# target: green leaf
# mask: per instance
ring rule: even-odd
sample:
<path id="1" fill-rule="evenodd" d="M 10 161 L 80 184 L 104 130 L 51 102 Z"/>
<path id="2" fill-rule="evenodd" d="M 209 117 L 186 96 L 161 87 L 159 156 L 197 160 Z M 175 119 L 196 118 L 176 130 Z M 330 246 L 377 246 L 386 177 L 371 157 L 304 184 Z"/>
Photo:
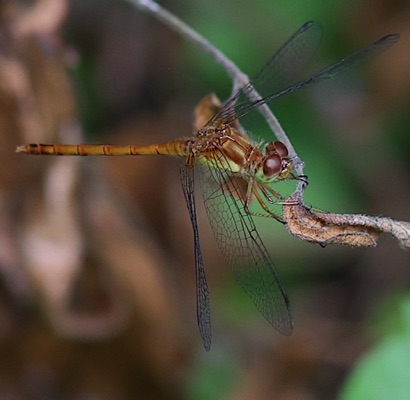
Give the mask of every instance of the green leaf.
<path id="1" fill-rule="evenodd" d="M 340 400 L 365 400 L 408 399 L 410 394 L 410 338 L 403 336 L 399 337 L 392 337 L 386 340 L 373 350 L 366 355 L 357 365 L 355 370 L 346 383 L 344 388 L 340 396 Z"/>
<path id="2" fill-rule="evenodd" d="M 392 325 L 398 328 L 388 336 L 358 362 L 353 372 L 347 380 L 339 398 L 342 400 L 363 400 L 406 399 L 410 398 L 410 297 L 406 296 L 399 304 L 400 316 L 400 323 Z M 378 324 L 382 329 L 385 325 L 385 319 Z M 392 313 L 383 312 L 387 320 Z"/>

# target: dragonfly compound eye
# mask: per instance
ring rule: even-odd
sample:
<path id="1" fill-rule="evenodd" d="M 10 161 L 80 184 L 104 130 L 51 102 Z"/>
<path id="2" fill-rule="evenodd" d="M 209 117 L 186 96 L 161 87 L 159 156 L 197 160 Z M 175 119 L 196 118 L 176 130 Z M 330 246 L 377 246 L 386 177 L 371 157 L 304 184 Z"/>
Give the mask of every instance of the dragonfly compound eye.
<path id="1" fill-rule="evenodd" d="M 282 158 L 286 158 L 288 155 L 288 150 L 286 146 L 281 142 L 280 141 L 276 141 L 272 143 L 276 151 Z"/>
<path id="2" fill-rule="evenodd" d="M 286 146 L 282 142 L 278 141 L 272 141 L 274 142 L 270 142 L 266 145 L 265 150 L 266 155 L 278 154 L 281 158 L 286 158 L 288 155 L 288 150 Z"/>
<path id="3" fill-rule="evenodd" d="M 282 161 L 281 157 L 277 154 L 271 154 L 265 158 L 263 165 L 263 172 L 266 177 L 271 177 L 280 173 L 282 169 Z"/>

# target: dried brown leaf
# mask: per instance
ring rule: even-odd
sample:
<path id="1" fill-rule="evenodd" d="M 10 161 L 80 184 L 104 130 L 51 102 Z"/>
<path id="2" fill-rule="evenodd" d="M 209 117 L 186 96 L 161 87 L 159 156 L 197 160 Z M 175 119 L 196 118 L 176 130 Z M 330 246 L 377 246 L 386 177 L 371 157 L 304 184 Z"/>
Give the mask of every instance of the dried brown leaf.
<path id="1" fill-rule="evenodd" d="M 381 233 L 390 233 L 397 239 L 401 247 L 406 248 L 410 247 L 410 223 L 401 221 L 396 221 L 386 217 L 378 217 L 356 214 L 339 214 L 313 211 L 313 209 L 305 205 L 299 193 L 295 193 L 287 199 L 283 206 L 283 217 L 289 232 L 293 235 L 303 240 L 313 243 L 317 243 L 323 246 L 330 244 L 336 244 L 347 245 L 357 247 L 373 247 L 377 245 L 377 239 Z"/>

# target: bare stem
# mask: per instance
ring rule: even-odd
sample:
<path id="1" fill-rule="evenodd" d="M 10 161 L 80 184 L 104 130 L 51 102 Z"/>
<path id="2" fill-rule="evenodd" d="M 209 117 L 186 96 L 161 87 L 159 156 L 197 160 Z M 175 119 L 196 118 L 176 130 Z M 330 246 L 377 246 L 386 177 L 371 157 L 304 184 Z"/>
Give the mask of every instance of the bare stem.
<path id="1" fill-rule="evenodd" d="M 358 214 L 337 214 L 327 213 L 326 215 L 329 222 L 340 224 L 349 225 L 347 224 L 358 226 L 369 227 L 380 230 L 382 232 L 389 233 L 396 238 L 400 245 L 404 248 L 410 248 L 410 222 L 394 220 L 388 217 L 371 216 Z M 318 214 L 323 216 L 324 214 Z"/>

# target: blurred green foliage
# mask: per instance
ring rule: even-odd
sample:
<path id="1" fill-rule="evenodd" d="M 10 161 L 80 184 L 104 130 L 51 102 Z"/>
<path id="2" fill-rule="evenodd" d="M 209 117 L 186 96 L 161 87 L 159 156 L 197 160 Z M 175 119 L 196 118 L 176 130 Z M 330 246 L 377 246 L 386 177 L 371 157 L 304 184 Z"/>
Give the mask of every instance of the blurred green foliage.
<path id="1" fill-rule="evenodd" d="M 400 311 L 394 313 L 391 302 L 378 317 L 377 331 L 384 332 L 384 338 L 359 360 L 347 380 L 342 390 L 339 399 L 344 400 L 361 400 L 408 399 L 410 390 L 410 296 L 408 293 L 395 300 L 396 309 Z M 375 331 L 376 326 L 372 326 Z"/>
<path id="2" fill-rule="evenodd" d="M 215 400 L 222 399 L 229 391 L 234 383 L 237 382 L 240 376 L 240 371 L 238 367 L 238 363 L 233 360 L 230 354 L 220 348 L 214 347 L 213 351 L 206 354 L 203 358 L 199 359 L 197 365 L 194 365 L 190 373 L 189 383 L 187 389 L 187 400 Z"/>

